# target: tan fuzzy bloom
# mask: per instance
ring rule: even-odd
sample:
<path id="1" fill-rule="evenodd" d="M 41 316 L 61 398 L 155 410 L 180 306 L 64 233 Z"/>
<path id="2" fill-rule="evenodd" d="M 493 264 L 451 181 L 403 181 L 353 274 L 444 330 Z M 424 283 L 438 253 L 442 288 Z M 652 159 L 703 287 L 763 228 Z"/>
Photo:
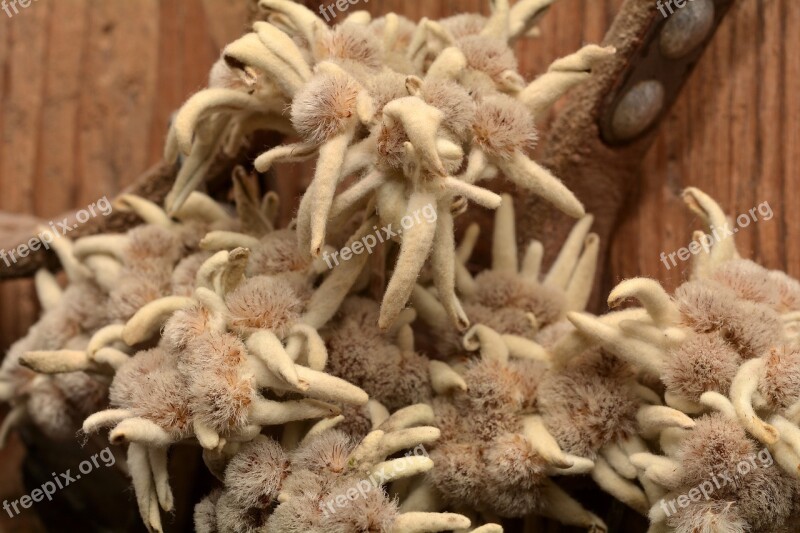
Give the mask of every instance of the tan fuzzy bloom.
<path id="1" fill-rule="evenodd" d="M 231 325 L 236 329 L 246 330 L 263 328 L 273 331 L 279 338 L 283 338 L 298 319 L 304 308 L 304 303 L 300 299 L 292 286 L 281 278 L 265 276 L 258 276 L 247 280 L 225 299 L 231 316 Z"/>
<path id="2" fill-rule="evenodd" d="M 535 146 L 538 138 L 538 134 L 533 118 L 525 107 L 515 99 L 504 95 L 494 95 L 482 99 L 477 106 L 475 120 L 472 125 L 476 143 L 491 157 L 510 161 L 516 152 L 527 152 Z"/>
<path id="3" fill-rule="evenodd" d="M 331 72 L 317 76 L 296 95 L 293 101 L 291 109 L 292 123 L 299 133 L 310 142 L 314 144 L 321 144 L 342 131 L 351 123 L 354 115 L 356 102 L 360 88 L 355 80 L 343 73 L 335 73 Z"/>

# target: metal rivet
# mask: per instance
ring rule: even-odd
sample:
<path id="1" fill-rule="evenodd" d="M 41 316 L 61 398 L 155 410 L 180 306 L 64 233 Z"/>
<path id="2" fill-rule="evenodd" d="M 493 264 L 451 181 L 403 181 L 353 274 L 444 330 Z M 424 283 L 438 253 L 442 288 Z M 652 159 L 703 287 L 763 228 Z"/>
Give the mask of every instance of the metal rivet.
<path id="1" fill-rule="evenodd" d="M 665 23 L 660 36 L 660 48 L 663 55 L 673 59 L 681 58 L 696 48 L 708 35 L 713 26 L 714 20 L 714 2 L 710 0 L 691 0 L 685 7 L 678 10 L 670 16 L 669 20 Z"/>
<path id="2" fill-rule="evenodd" d="M 653 80 L 638 82 L 620 101 L 615 110 L 611 123 L 613 134 L 618 140 L 629 140 L 643 132 L 652 124 L 663 108 L 665 91 L 661 83 Z"/>

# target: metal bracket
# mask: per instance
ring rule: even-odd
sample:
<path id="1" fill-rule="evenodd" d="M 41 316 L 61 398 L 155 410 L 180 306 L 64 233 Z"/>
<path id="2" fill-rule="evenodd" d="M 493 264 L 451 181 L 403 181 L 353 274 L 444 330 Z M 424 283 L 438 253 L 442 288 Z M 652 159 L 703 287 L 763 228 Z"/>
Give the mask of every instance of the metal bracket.
<path id="1" fill-rule="evenodd" d="M 677 98 L 682 88 L 733 2 L 733 0 L 660 0 L 652 3 L 656 14 L 642 36 L 640 45 L 632 57 L 626 70 L 622 71 L 615 85 L 605 98 L 600 115 L 599 123 L 602 140 L 609 145 L 616 146 L 631 143 L 652 131 Z"/>

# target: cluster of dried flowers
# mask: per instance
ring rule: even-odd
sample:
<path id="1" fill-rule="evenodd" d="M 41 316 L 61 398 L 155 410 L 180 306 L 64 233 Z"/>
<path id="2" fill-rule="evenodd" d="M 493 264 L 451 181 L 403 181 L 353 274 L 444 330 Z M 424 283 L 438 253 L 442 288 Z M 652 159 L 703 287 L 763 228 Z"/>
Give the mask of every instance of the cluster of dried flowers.
<path id="1" fill-rule="evenodd" d="M 800 528 L 800 352 L 797 324 L 800 313 L 800 282 L 779 271 L 771 271 L 740 257 L 732 237 L 715 244 L 709 253 L 698 254 L 690 279 L 669 296 L 657 282 L 642 278 L 628 279 L 617 286 L 609 296 L 609 306 L 629 298 L 637 299 L 643 307 L 595 318 L 575 313 L 567 316 L 584 337 L 638 370 L 640 383 L 649 388 L 647 404 L 638 413 L 640 434 L 649 440 L 649 448 L 627 455 L 631 479 L 638 475 L 645 493 L 624 480 L 627 491 L 653 506 L 648 511 L 652 531 L 789 532 Z M 709 232 L 728 223 L 723 210 L 706 194 L 691 187 L 683 193 L 687 205 L 703 219 Z"/>
<path id="2" fill-rule="evenodd" d="M 590 476 L 602 490 L 651 519 L 653 531 L 701 532 L 792 531 L 800 515 L 800 346 L 800 283 L 740 258 L 731 239 L 698 256 L 691 279 L 669 297 L 654 280 L 628 279 L 611 292 L 610 305 L 635 297 L 643 306 L 594 317 L 584 313 L 593 284 L 599 248 L 591 217 L 563 184 L 527 156 L 536 139 L 535 119 L 613 50 L 590 45 L 552 64 L 546 73 L 527 85 L 518 73 L 511 43 L 530 31 L 551 0 L 494 1 L 491 16 L 464 15 L 416 24 L 394 13 L 375 20 L 359 11 L 331 29 L 309 10 L 288 0 L 260 0 L 265 20 L 226 48 L 211 74 L 210 87 L 192 97 L 176 116 L 165 148 L 170 162 L 182 157 L 177 181 L 163 208 L 140 197 L 123 196 L 116 201 L 145 222 L 127 233 L 53 242 L 69 281 L 66 290 L 45 270 L 35 279 L 44 314 L 27 336 L 12 347 L 0 370 L 0 398 L 14 405 L 0 433 L 28 419 L 53 440 L 109 429 L 110 442 L 127 447 L 127 463 L 142 518 L 150 531 L 162 531 L 162 512 L 174 509 L 167 467 L 170 445 L 196 443 L 219 486 L 195 507 L 195 528 L 202 533 L 502 531 L 501 519 L 544 516 L 593 531 L 607 531 L 605 523 L 564 489 L 564 476 Z M 277 227 L 278 198 L 241 170 L 233 175 L 233 207 L 196 191 L 218 152 L 235 153 L 255 130 L 276 130 L 300 140 L 268 150 L 254 164 L 262 172 L 276 163 L 316 159 L 316 172 L 290 228 Z M 475 185 L 501 175 L 578 219 L 551 268 L 542 272 L 543 245 L 533 241 L 519 254 L 512 199 Z M 481 231 L 471 225 L 456 244 L 453 222 L 472 203 L 496 209 L 490 268 L 473 275 L 468 266 Z M 436 220 L 419 220 L 373 254 L 359 254 L 329 270 L 321 252 L 357 243 L 380 226 L 400 227 L 402 219 L 428 206 L 436 211 Z M 776 466 L 755 471 L 684 506 L 681 498 L 722 470 L 732 473 L 761 450 L 767 448 Z M 711 225 L 724 225 L 724 212 L 705 194 L 690 188 L 685 199 Z"/>

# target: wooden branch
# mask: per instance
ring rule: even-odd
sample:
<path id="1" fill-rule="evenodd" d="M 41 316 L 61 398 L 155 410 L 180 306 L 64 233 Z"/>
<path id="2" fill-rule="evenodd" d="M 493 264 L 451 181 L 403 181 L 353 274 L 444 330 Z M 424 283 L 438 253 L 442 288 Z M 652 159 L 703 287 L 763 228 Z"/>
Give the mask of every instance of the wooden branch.
<path id="1" fill-rule="evenodd" d="M 99 233 L 108 233 L 123 232 L 137 224 L 137 217 L 130 213 L 113 212 L 105 217 L 93 217 L 83 224 L 78 223 L 75 216 L 77 210 L 56 216 L 51 220 L 57 228 L 59 222 L 65 222 L 69 228 L 75 228 L 66 235 L 72 239 Z M 163 201 L 175 177 L 176 168 L 162 163 L 154 167 L 141 176 L 134 184 L 127 188 L 124 192 L 140 195 L 157 202 Z M 30 276 L 43 267 L 58 269 L 58 261 L 55 255 L 42 248 L 18 259 L 9 266 L 0 263 L 0 280 Z M 8 252 L 36 237 L 42 226 L 48 228 L 49 222 L 31 217 L 27 217 L 11 231 L 1 228 L 0 247 Z"/>
<path id="2" fill-rule="evenodd" d="M 227 195 L 233 169 L 240 164 L 248 166 L 257 154 L 269 147 L 278 143 L 280 138 L 276 134 L 265 133 L 257 135 L 236 157 L 229 157 L 220 153 L 210 170 L 206 182 L 206 186 L 210 194 L 224 199 Z M 79 223 L 75 217 L 77 210 L 53 218 L 52 221 L 57 228 L 59 222 L 67 221 L 68 227 L 76 227 L 66 235 L 73 240 L 81 237 L 103 233 L 123 233 L 142 222 L 135 214 L 115 211 L 107 216 L 92 217 L 86 223 Z M 125 189 L 121 194 L 132 194 L 146 198 L 158 204 L 162 204 L 175 179 L 178 167 L 162 162 L 141 175 L 133 184 Z M 43 267 L 55 270 L 60 267 L 56 255 L 42 248 L 7 266 L 0 261 L 0 280 L 31 276 L 39 269 Z M 9 231 L 4 231 L 3 222 L 4 218 L 0 218 L 0 249 L 11 250 L 27 242 L 39 232 L 37 228 L 40 223 L 47 227 L 48 223 L 32 217 L 25 217 L 23 221 L 17 224 Z"/>

